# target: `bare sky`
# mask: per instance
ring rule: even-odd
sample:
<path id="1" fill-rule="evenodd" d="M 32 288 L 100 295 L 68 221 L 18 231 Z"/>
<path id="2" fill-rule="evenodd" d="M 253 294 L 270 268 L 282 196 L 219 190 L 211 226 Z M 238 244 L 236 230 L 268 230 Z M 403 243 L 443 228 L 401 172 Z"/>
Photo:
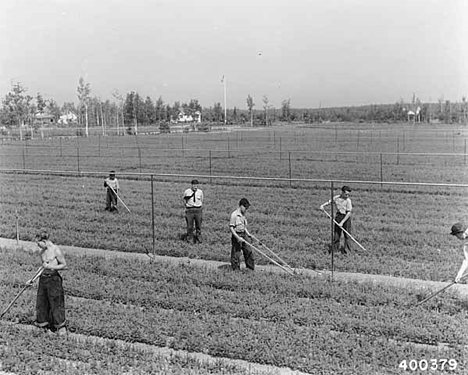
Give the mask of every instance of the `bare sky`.
<path id="1" fill-rule="evenodd" d="M 90 83 L 93 96 L 113 100 L 112 93 L 116 89 L 123 95 L 132 90 L 156 100 L 160 95 L 166 103 L 185 102 L 196 99 L 206 108 L 219 101 L 224 107 L 222 76 L 226 78 L 227 108 L 246 108 L 246 98 L 250 93 L 258 110 L 263 106 L 262 99 L 265 94 L 273 106 L 280 107 L 283 100 L 291 99 L 291 107 L 323 107 L 397 102 L 401 98 L 410 102 L 414 92 L 422 101 L 435 102 L 439 99 L 460 101 L 468 92 L 468 0 L 462 0 L 158 0 L 0 0 L 0 93 L 2 97 L 10 91 L 12 82 L 21 82 L 33 97 L 39 92 L 47 98 L 54 98 L 60 105 L 65 101 L 77 102 L 76 89 L 81 75 Z"/>

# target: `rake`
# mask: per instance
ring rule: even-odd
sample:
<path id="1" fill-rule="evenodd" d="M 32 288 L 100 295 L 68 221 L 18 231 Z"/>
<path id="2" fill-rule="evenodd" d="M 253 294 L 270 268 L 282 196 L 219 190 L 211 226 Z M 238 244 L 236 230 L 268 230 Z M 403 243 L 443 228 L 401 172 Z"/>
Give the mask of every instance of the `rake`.
<path id="1" fill-rule="evenodd" d="M 245 241 L 247 245 L 248 245 L 256 251 L 262 255 L 276 265 L 282 269 L 286 272 L 292 275 L 295 275 L 291 267 L 287 266 L 287 267 L 279 263 L 275 260 L 270 257 L 261 250 L 256 247 L 250 243 L 246 241 Z"/>
<path id="2" fill-rule="evenodd" d="M 123 205 L 130 214 L 131 212 L 127 206 L 120 197 L 117 193 L 111 186 L 107 185 L 116 196 L 118 199 Z"/>
<path id="3" fill-rule="evenodd" d="M 281 262 L 284 267 L 286 267 L 292 271 L 295 272 L 295 269 L 294 269 L 278 255 L 274 252 L 261 241 L 259 239 L 252 235 L 251 237 L 258 242 L 258 244 L 268 251 L 280 262 Z"/>
<path id="4" fill-rule="evenodd" d="M 424 303 L 428 301 L 441 293 L 455 284 L 459 283 L 454 281 L 452 282 L 441 289 L 418 303 L 416 306 L 419 306 Z M 461 277 L 459 281 L 460 281 L 468 277 L 468 273 Z"/>
<path id="5" fill-rule="evenodd" d="M 22 289 L 11 302 L 4 311 L 0 314 L 0 319 L 6 314 L 16 301 L 22 294 L 25 290 L 29 288 L 41 275 L 44 270 L 44 266 L 41 266 L 36 272 L 32 279 L 30 279 Z"/>
<path id="6" fill-rule="evenodd" d="M 343 232 L 345 232 L 349 237 L 350 238 L 363 250 L 368 253 L 370 252 L 364 248 L 351 234 L 342 227 L 333 219 L 333 222 L 341 228 Z M 320 210 L 324 213 L 331 219 L 332 219 L 331 215 L 326 212 L 325 210 Z"/>

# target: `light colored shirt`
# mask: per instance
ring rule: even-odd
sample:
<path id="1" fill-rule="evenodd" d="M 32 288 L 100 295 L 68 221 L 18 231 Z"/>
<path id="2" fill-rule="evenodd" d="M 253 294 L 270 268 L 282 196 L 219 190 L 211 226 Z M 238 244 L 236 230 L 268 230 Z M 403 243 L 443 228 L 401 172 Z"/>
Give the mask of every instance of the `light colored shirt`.
<path id="1" fill-rule="evenodd" d="M 195 192 L 190 188 L 184 192 L 184 198 L 186 208 L 190 208 L 194 207 L 198 208 L 202 207 L 204 198 L 203 193 L 201 189 L 197 189 Z M 190 197 L 189 199 L 185 199 L 186 197 L 187 198 Z"/>
<path id="2" fill-rule="evenodd" d="M 106 184 L 116 191 L 119 190 L 119 184 L 117 178 L 114 178 L 113 180 L 109 178 L 106 178 L 105 183 L 106 181 Z"/>
<path id="3" fill-rule="evenodd" d="M 247 220 L 245 216 L 241 213 L 240 207 L 234 211 L 231 215 L 230 220 L 230 227 L 233 227 L 236 232 L 243 232 L 246 230 L 247 224 Z"/>
<path id="4" fill-rule="evenodd" d="M 345 214 L 352 211 L 352 206 L 351 199 L 349 198 L 344 199 L 340 196 L 342 195 L 338 195 L 333 198 L 333 201 L 335 205 L 336 210 L 342 214 L 347 215 Z"/>

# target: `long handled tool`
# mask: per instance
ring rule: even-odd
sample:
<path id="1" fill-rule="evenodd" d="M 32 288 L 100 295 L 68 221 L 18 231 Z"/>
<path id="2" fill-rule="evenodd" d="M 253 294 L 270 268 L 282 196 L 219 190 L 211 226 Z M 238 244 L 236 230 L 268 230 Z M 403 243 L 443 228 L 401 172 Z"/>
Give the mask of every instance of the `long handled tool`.
<path id="1" fill-rule="evenodd" d="M 19 218 L 18 211 L 16 208 L 16 242 L 18 246 L 19 243 Z"/>
<path id="2" fill-rule="evenodd" d="M 418 303 L 416 306 L 419 306 L 424 303 L 428 301 L 441 293 L 455 284 L 459 283 L 454 281 L 452 282 L 441 289 Z M 468 273 L 461 277 L 459 281 L 460 281 L 468 277 Z"/>
<path id="3" fill-rule="evenodd" d="M 29 288 L 41 275 L 44 270 L 44 266 L 41 266 L 35 274 L 32 279 L 30 279 L 22 289 L 16 296 L 2 313 L 1 312 L 0 318 L 1 318 L 6 314 L 16 301 L 22 294 L 25 290 Z"/>
<path id="4" fill-rule="evenodd" d="M 118 199 L 123 205 L 127 210 L 130 214 L 132 212 L 129 209 L 117 193 L 110 185 L 107 185 L 116 196 Z"/>
<path id="5" fill-rule="evenodd" d="M 262 251 L 250 243 L 246 241 L 245 241 L 247 245 L 248 245 L 251 247 L 266 258 L 276 265 L 281 268 L 286 272 L 292 275 L 294 275 L 294 272 L 290 269 L 280 264 L 276 261 L 270 257 Z"/>
<path id="6" fill-rule="evenodd" d="M 259 239 L 252 235 L 251 237 L 258 242 L 258 244 L 264 248 L 272 254 L 278 261 L 282 263 L 283 266 L 289 269 L 293 272 L 295 272 L 295 270 L 278 255 L 269 248 L 263 243 Z"/>
<path id="7" fill-rule="evenodd" d="M 336 225 L 340 226 L 340 227 L 351 239 L 363 250 L 368 253 L 369 251 L 364 248 L 352 235 L 341 226 L 333 219 L 333 221 Z M 331 219 L 332 219 L 331 215 L 327 212 L 324 210 L 320 210 L 323 212 Z"/>

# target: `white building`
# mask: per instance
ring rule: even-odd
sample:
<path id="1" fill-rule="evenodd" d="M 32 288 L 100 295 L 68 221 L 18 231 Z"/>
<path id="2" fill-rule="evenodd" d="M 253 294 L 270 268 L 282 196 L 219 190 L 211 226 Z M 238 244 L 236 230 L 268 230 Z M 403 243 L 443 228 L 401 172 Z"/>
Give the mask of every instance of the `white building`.
<path id="1" fill-rule="evenodd" d="M 73 123 L 77 122 L 77 115 L 70 111 L 67 114 L 61 115 L 58 121 L 59 124 L 66 124 Z"/>

